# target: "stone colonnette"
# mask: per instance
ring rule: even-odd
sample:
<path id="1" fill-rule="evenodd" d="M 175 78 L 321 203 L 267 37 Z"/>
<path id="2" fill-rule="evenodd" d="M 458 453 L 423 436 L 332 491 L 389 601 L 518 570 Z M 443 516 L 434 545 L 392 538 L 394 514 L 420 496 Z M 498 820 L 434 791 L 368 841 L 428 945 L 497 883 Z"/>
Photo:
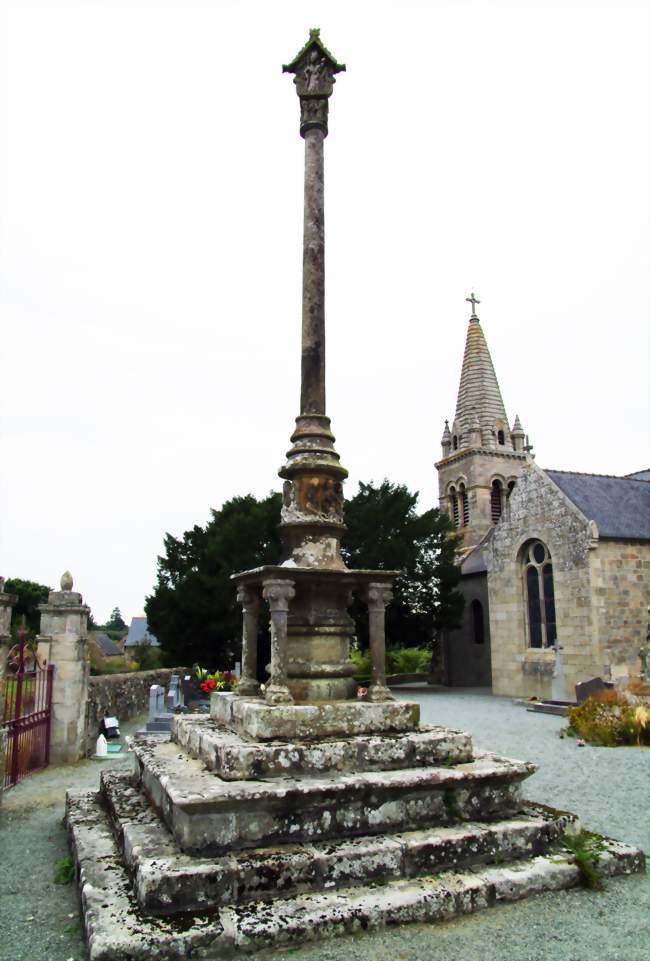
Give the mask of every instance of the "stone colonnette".
<path id="1" fill-rule="evenodd" d="M 136 773 L 105 772 L 98 793 L 68 795 L 67 818 L 78 873 L 90 961 L 221 959 L 388 924 L 438 920 L 537 892 L 580 884 L 581 874 L 561 841 L 577 824 L 575 817 L 524 803 L 520 783 L 535 770 L 530 764 L 475 752 L 466 732 L 420 725 L 418 704 L 394 700 L 384 684 L 384 613 L 395 574 L 347 570 L 341 557 L 343 470 L 340 466 L 325 413 L 322 208 L 322 148 L 334 75 L 342 70 L 312 30 L 306 46 L 285 70 L 295 73 L 306 153 L 302 397 L 293 444 L 281 474 L 285 480 L 282 532 L 285 552 L 281 565 L 241 573 L 234 577 L 243 611 L 243 676 L 236 694 L 213 694 L 210 716 L 176 717 L 170 741 L 151 734 L 135 740 Z M 368 605 L 374 671 L 367 701 L 355 698 L 349 647 L 352 624 L 347 611 L 352 590 L 362 592 Z M 602 874 L 643 870 L 642 852 L 604 840 L 597 868 Z M 270 675 L 263 697 L 257 681 L 257 622 L 262 602 L 270 607 L 272 644 Z"/>

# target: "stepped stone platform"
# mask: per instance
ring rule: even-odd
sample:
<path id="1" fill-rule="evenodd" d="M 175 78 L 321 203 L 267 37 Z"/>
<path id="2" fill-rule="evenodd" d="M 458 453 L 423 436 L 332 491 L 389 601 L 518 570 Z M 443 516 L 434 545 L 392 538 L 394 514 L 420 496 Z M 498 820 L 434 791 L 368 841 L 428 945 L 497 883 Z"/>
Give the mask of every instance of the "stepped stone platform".
<path id="1" fill-rule="evenodd" d="M 575 816 L 522 801 L 521 784 L 534 770 L 534 765 L 474 751 L 467 732 L 417 725 L 417 705 L 400 702 L 373 704 L 350 702 L 269 707 L 260 699 L 214 694 L 212 716 L 176 716 L 170 739 L 141 733 L 134 743 L 135 771 L 103 771 L 99 793 L 68 794 L 67 822 L 78 873 L 90 961 L 199 958 L 220 959 L 405 921 L 436 921 L 540 892 L 580 884 L 581 875 L 562 839 L 581 828 Z M 642 852 L 606 838 L 596 868 L 603 875 L 641 871 L 646 866 Z M 321 733 L 288 738 L 284 733 L 290 715 L 304 732 L 310 717 Z M 262 736 L 249 733 L 271 713 Z M 346 707 L 350 731 L 344 732 Z"/>

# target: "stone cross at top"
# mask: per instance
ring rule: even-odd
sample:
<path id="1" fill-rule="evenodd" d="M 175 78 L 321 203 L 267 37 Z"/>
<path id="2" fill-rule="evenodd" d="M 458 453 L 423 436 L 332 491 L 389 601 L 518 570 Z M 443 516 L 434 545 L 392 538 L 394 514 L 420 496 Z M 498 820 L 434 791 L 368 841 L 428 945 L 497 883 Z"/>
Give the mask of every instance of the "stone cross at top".
<path id="1" fill-rule="evenodd" d="M 300 98 L 301 108 L 301 119 L 300 132 L 303 137 L 308 130 L 318 128 L 327 136 L 328 100 L 332 93 L 335 80 L 334 74 L 345 71 L 345 65 L 338 63 L 321 41 L 319 28 L 311 28 L 309 34 L 309 39 L 293 60 L 288 64 L 283 65 L 283 72 L 293 73 L 297 92 Z"/>
<path id="2" fill-rule="evenodd" d="M 481 301 L 476 298 L 474 292 L 472 292 L 470 297 L 466 298 L 466 301 L 472 303 L 472 312 L 471 317 L 478 319 L 476 314 L 475 307 L 478 303 L 479 305 Z"/>

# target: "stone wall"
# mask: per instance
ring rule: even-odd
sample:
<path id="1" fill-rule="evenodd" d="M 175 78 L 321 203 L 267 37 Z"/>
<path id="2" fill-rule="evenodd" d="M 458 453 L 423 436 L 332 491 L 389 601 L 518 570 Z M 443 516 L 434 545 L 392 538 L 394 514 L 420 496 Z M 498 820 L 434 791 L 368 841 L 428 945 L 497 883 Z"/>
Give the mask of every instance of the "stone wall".
<path id="1" fill-rule="evenodd" d="M 591 553 L 591 575 L 593 591 L 593 601 L 600 645 L 614 681 L 621 677 L 637 675 L 639 671 L 638 650 L 644 642 L 647 625 L 647 608 L 650 601 L 650 543 L 600 540 L 597 549 Z"/>
<path id="2" fill-rule="evenodd" d="M 572 697 L 575 683 L 598 675 L 614 679 L 639 673 L 638 651 L 645 637 L 647 603 L 650 596 L 650 544 L 601 540 L 595 527 L 536 465 L 532 464 L 521 477 L 507 503 L 504 514 L 485 550 L 488 573 L 493 692 L 502 695 L 551 697 L 555 651 L 529 647 L 526 604 L 521 555 L 525 543 L 537 538 L 547 545 L 552 558 L 558 643 L 568 695 Z"/>
<path id="3" fill-rule="evenodd" d="M 457 588 L 466 600 L 461 627 L 446 633 L 444 641 L 445 659 L 444 683 L 454 686 L 491 686 L 489 606 L 488 599 L 487 578 L 484 573 L 463 576 Z M 472 601 L 479 601 L 483 612 L 484 640 L 481 645 L 475 641 Z"/>
<path id="4" fill-rule="evenodd" d="M 167 688 L 171 674 L 184 672 L 185 668 L 173 668 L 118 674 L 94 676 L 90 677 L 88 690 L 86 734 L 86 753 L 93 753 L 102 718 L 106 716 L 116 716 L 121 723 L 147 711 L 149 707 L 149 692 L 151 685 L 158 684 Z"/>
<path id="5" fill-rule="evenodd" d="M 527 616 L 521 559 L 522 549 L 529 540 L 538 539 L 547 545 L 552 558 L 557 630 L 565 676 L 570 693 L 576 682 L 602 673 L 604 668 L 591 603 L 590 553 L 594 543 L 590 524 L 568 499 L 534 463 L 523 473 L 507 502 L 504 513 L 485 551 L 488 574 L 493 693 L 504 695 L 550 697 L 555 654 L 552 649 L 530 648 L 528 640 Z"/>

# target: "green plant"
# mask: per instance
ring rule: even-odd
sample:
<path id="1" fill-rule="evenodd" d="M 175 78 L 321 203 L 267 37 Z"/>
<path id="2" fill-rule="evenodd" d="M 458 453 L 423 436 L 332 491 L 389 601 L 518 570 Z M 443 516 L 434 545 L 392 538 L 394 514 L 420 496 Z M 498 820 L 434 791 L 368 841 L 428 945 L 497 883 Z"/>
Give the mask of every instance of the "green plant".
<path id="1" fill-rule="evenodd" d="M 70 857 L 66 856 L 59 861 L 57 865 L 53 880 L 55 884 L 64 885 L 72 883 L 75 877 L 75 867 L 74 863 Z"/>
<path id="2" fill-rule="evenodd" d="M 571 859 L 579 871 L 582 886 L 592 890 L 603 890 L 603 884 L 596 867 L 601 853 L 606 848 L 602 836 L 583 830 L 575 834 L 566 833 L 562 841 L 563 845 L 573 854 Z"/>
<path id="3" fill-rule="evenodd" d="M 610 746 L 638 744 L 650 744 L 650 728 L 643 712 L 638 712 L 635 708 L 623 695 L 616 691 L 607 691 L 597 696 L 590 696 L 582 704 L 570 709 L 568 717 L 571 729 L 580 737 L 589 742 L 603 746 Z"/>
<path id="4" fill-rule="evenodd" d="M 453 821 L 457 821 L 462 819 L 462 815 L 455 792 L 452 789 L 448 788 L 443 792 L 442 798 L 446 813 L 449 819 Z"/>

